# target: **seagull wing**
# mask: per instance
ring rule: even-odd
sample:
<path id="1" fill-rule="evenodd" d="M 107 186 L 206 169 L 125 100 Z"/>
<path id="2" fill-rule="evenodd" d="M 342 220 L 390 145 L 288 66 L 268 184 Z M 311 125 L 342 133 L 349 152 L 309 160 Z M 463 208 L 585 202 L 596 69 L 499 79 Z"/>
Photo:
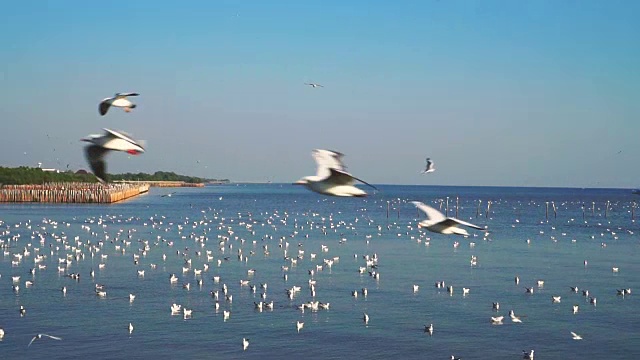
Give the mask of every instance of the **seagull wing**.
<path id="1" fill-rule="evenodd" d="M 312 151 L 312 155 L 317 164 L 317 176 L 326 177 L 331 176 L 329 169 L 335 169 L 346 173 L 346 167 L 342 159 L 344 156 L 344 154 L 334 151 L 328 150 L 316 149 Z"/>
<path id="2" fill-rule="evenodd" d="M 579 337 L 579 335 L 574 332 L 570 331 L 572 332 L 570 332 L 573 337 Z"/>
<path id="3" fill-rule="evenodd" d="M 92 171 L 97 178 L 102 182 L 106 182 L 106 163 L 104 160 L 104 156 L 109 150 L 97 145 L 90 145 L 85 148 L 85 155 L 90 165 Z"/>
<path id="4" fill-rule="evenodd" d="M 117 93 L 116 96 L 118 97 L 122 97 L 122 98 L 130 96 L 139 96 L 139 93 L 132 92 L 130 93 Z"/>
<path id="5" fill-rule="evenodd" d="M 427 218 L 433 221 L 438 222 L 446 220 L 446 217 L 441 213 L 437 210 L 421 202 L 416 201 L 412 201 L 413 204 L 427 215 Z"/>
<path id="6" fill-rule="evenodd" d="M 332 168 L 329 169 L 330 175 L 326 180 L 328 182 L 335 185 L 349 185 L 353 183 L 355 179 L 353 176 L 345 172 Z"/>
<path id="7" fill-rule="evenodd" d="M 62 338 L 46 334 L 42 334 L 40 335 L 45 336 L 55 340 L 62 340 Z"/>
<path id="8" fill-rule="evenodd" d="M 331 183 L 337 185 L 348 185 L 353 184 L 354 180 L 356 180 L 366 185 L 371 187 L 376 190 L 379 190 L 374 186 L 361 179 L 355 177 L 349 173 L 331 168 L 330 170 L 330 176 L 325 180 Z"/>
<path id="9" fill-rule="evenodd" d="M 484 230 L 484 228 L 478 226 L 455 218 L 448 218 L 448 220 L 451 220 L 461 225 L 467 226 L 473 228 L 481 230 Z"/>
<path id="10" fill-rule="evenodd" d="M 107 112 L 109 108 L 111 105 L 111 98 L 107 98 L 100 102 L 99 107 L 99 111 L 100 115 L 104 116 Z"/>
<path id="11" fill-rule="evenodd" d="M 144 150 L 145 141 L 137 141 L 133 139 L 130 135 L 125 133 L 121 131 L 115 131 L 110 129 L 104 128 L 105 132 L 106 132 L 107 136 L 124 140 L 129 143 L 143 150 Z M 117 150 L 126 151 L 130 149 L 128 149 L 119 149 Z"/>
<path id="12" fill-rule="evenodd" d="M 38 337 L 37 335 L 33 337 L 28 345 L 29 348 L 30 346 Z"/>

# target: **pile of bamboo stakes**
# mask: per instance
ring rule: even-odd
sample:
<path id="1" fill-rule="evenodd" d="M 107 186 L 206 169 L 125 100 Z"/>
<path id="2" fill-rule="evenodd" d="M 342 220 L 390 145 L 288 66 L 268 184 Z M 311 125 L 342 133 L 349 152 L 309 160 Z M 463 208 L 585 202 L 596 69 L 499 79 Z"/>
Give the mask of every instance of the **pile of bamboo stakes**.
<path id="1" fill-rule="evenodd" d="M 110 184 L 88 183 L 46 183 L 35 185 L 6 185 L 0 186 L 0 202 L 30 202 L 53 203 L 112 203 L 124 200 L 141 194 L 147 192 L 149 188 L 149 184 Z"/>

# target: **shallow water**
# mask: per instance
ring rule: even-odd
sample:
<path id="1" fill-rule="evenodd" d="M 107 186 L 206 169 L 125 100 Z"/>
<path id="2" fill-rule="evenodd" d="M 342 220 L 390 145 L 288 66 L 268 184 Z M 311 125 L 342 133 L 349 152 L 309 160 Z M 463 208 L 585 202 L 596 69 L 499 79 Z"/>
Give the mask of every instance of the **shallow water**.
<path id="1" fill-rule="evenodd" d="M 381 186 L 381 192 L 364 199 L 327 198 L 290 185 L 227 185 L 180 189 L 171 197 L 160 197 L 177 189 L 154 189 L 148 194 L 116 205 L 0 204 L 0 228 L 9 230 L 0 239 L 11 244 L 8 255 L 0 255 L 0 326 L 7 332 L 0 344 L 1 358 L 60 358 L 91 356 L 101 358 L 266 358 L 303 357 L 387 359 L 391 357 L 448 359 L 452 354 L 467 359 L 520 359 L 522 350 L 535 349 L 537 359 L 591 358 L 596 359 L 628 359 L 640 356 L 639 310 L 636 294 L 616 296 L 616 288 L 638 288 L 638 224 L 631 219 L 631 206 L 636 198 L 627 190 L 400 186 Z M 476 230 L 468 239 L 418 231 L 416 208 L 406 201 L 419 200 L 437 207 L 449 195 L 449 216 L 455 215 L 455 197 L 459 197 L 458 217 L 489 228 L 489 237 Z M 308 271 L 334 257 L 339 257 L 332 267 L 315 272 L 317 301 L 332 303 L 329 310 L 300 312 L 295 306 L 311 300 Z M 255 295 L 239 279 L 268 284 L 266 301 L 275 301 L 274 311 L 255 311 L 253 301 L 260 301 L 260 287 Z M 74 260 L 61 274 L 57 260 L 70 253 L 78 235 L 84 259 Z M 379 259 L 379 280 L 357 270 L 366 264 L 363 255 L 376 253 Z M 210 290 L 219 290 L 224 282 L 233 296 L 232 304 L 220 299 L 220 312 L 216 312 Z M 186 259 L 192 259 L 191 269 L 202 269 L 207 260 L 205 250 L 213 251 L 209 270 L 200 276 L 182 271 Z M 170 315 L 170 304 L 178 303 L 194 311 L 191 319 Z M 305 253 L 296 266 L 290 265 L 278 243 L 289 242 L 288 256 L 296 257 L 301 249 Z M 580 294 L 570 292 L 569 286 L 585 288 L 598 299 L 595 307 Z M 62 336 L 62 341 L 43 339 L 26 346 L 36 332 Z M 37 247 L 48 268 L 29 273 L 33 266 Z M 12 266 L 13 255 L 27 247 L 31 254 Z M 295 284 L 302 289 L 291 302 L 284 291 Z M 433 285 L 438 280 L 454 286 L 453 295 Z M 107 298 L 95 296 L 95 283 L 105 284 Z M 85 244 L 103 242 L 94 258 Z M 133 254 L 140 254 L 146 240 L 150 249 L 134 265 Z M 12 275 L 20 275 L 20 291 L 12 292 Z M 512 308 L 524 323 L 512 323 L 507 314 Z M 491 325 L 490 317 L 504 314 L 503 325 Z M 423 332 L 424 324 L 435 324 L 433 337 Z M 557 205 L 556 218 L 549 203 L 548 220 L 545 216 L 546 201 Z M 45 234 L 44 245 L 31 235 L 34 231 Z M 238 261 L 238 248 L 249 258 L 247 263 Z M 69 273 L 81 273 L 80 282 L 63 275 Z M 242 337 L 250 338 L 248 350 L 242 351 Z M 580 334 L 585 340 L 572 341 L 570 331 Z M 171 272 L 180 277 L 177 285 L 169 282 Z M 230 319 L 223 322 L 222 310 L 231 310 Z M 282 265 L 289 265 L 287 282 L 283 278 Z M 304 321 L 304 328 L 296 334 L 297 320 Z M 18 316 L 20 304 L 28 310 L 24 317 Z M 492 302 L 500 302 L 500 312 L 492 311 Z M 524 286 L 535 287 L 534 294 L 525 294 Z M 487 200 L 492 201 L 490 214 L 485 216 Z M 552 303 L 551 296 L 562 296 L 561 303 Z M 477 256 L 477 266 L 470 266 L 471 255 Z M 573 304 L 580 304 L 579 313 L 572 314 Z M 371 320 L 365 325 L 362 318 L 366 311 Z M 541 289 L 536 286 L 538 278 L 546 281 Z M 213 275 L 222 277 L 219 285 L 212 281 Z M 135 326 L 132 335 L 127 331 L 130 321 Z M 145 276 L 140 278 L 135 270 L 145 269 Z M 470 294 L 462 296 L 462 287 L 470 288 Z M 136 294 L 135 302 L 129 303 L 128 294 Z M 35 284 L 27 289 L 24 281 L 32 280 Z M 257 269 L 252 277 L 246 273 L 250 268 Z M 252 223 L 255 235 L 245 227 Z M 359 290 L 368 288 L 366 299 Z M 266 243 L 271 254 L 262 253 Z M 412 284 L 421 285 L 414 294 Z M 191 283 L 189 292 L 181 285 Z M 606 201 L 611 205 L 605 217 Z M 66 296 L 59 290 L 66 285 Z M 517 274 L 521 284 L 513 283 Z"/>

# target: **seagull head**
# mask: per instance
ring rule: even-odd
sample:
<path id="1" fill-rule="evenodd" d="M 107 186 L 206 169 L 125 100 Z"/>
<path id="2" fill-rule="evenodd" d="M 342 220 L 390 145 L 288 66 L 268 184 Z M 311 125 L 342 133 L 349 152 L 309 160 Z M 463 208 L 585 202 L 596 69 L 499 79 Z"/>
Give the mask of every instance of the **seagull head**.
<path id="1" fill-rule="evenodd" d="M 300 179 L 293 183 L 293 185 L 305 185 L 309 184 L 310 180 L 311 179 L 307 176 Z"/>

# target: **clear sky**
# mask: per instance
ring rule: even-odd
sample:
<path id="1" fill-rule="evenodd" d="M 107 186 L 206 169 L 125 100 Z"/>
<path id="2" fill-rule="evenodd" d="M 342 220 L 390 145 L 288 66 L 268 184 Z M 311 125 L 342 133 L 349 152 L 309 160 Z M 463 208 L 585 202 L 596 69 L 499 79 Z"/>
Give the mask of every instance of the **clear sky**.
<path id="1" fill-rule="evenodd" d="M 143 1 L 110 2 L 106 1 L 0 1 L 0 166 L 33 165 L 41 162 L 47 167 L 87 168 L 80 138 L 107 128 L 123 130 L 147 142 L 147 153 L 136 157 L 116 152 L 109 155 L 109 172 L 168 170 L 191 175 L 245 181 L 291 182 L 316 172 L 310 150 L 318 147 L 342 151 L 351 173 L 372 183 L 455 185 L 562 186 L 593 187 L 640 187 L 640 1 L 536 0 L 506 1 L 439 0 L 393 1 L 358 0 L 222 1 Z M 125 90 L 139 92 L 138 108 L 128 114 L 113 108 L 102 118 L 97 111 L 99 100 Z M 437 172 L 427 175 L 419 174 L 427 156 L 434 160 Z M 310 88 L 304 82 L 322 83 L 324 88 Z"/>

